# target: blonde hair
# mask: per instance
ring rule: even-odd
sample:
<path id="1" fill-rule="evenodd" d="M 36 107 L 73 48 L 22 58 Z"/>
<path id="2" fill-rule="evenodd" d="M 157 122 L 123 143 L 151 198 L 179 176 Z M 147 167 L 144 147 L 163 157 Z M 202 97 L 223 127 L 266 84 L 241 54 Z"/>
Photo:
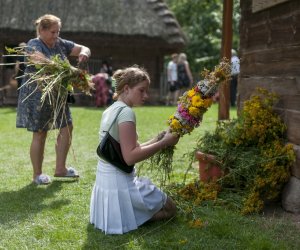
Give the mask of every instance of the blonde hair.
<path id="1" fill-rule="evenodd" d="M 187 59 L 187 57 L 185 53 L 180 53 L 178 58 L 178 62 L 181 63 L 185 62 Z"/>
<path id="2" fill-rule="evenodd" d="M 149 75 L 145 69 L 140 67 L 137 65 L 133 65 L 133 66 L 126 68 L 117 70 L 113 75 L 112 77 L 115 82 L 115 92 L 113 98 L 115 101 L 123 91 L 125 85 L 127 85 L 131 88 L 135 87 L 135 86 L 141 82 L 146 81 L 150 84 L 150 79 Z"/>
<path id="3" fill-rule="evenodd" d="M 50 14 L 46 14 L 38 18 L 35 22 L 36 27 L 36 31 L 37 37 L 39 36 L 40 32 L 40 30 L 45 30 L 50 29 L 53 25 L 58 24 L 60 28 L 61 26 L 61 19 L 58 17 L 54 15 Z"/>

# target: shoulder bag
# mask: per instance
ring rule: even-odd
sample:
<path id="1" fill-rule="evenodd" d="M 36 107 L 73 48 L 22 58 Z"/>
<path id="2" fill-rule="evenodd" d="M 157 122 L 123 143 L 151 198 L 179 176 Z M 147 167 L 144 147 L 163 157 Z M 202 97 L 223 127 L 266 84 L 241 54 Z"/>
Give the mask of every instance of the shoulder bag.
<path id="1" fill-rule="evenodd" d="M 97 155 L 126 173 L 130 173 L 133 171 L 134 165 L 130 166 L 126 164 L 124 160 L 119 142 L 114 139 L 109 133 L 110 130 L 112 126 L 115 122 L 119 114 L 124 107 L 120 108 L 113 121 L 108 130 L 109 131 L 103 131 L 106 132 L 100 143 L 97 148 Z"/>

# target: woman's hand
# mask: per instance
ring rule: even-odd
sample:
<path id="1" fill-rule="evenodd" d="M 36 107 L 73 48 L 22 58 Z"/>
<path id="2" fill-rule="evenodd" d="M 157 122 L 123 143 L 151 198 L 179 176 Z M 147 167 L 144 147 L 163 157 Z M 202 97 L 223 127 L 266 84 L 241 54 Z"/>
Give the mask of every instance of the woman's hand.
<path id="1" fill-rule="evenodd" d="M 161 140 L 162 146 L 163 144 L 163 148 L 176 145 L 177 144 L 179 140 L 179 136 L 174 134 L 169 131 L 167 131 L 164 136 Z"/>
<path id="2" fill-rule="evenodd" d="M 78 58 L 78 62 L 86 62 L 88 59 L 88 57 L 84 54 L 79 54 Z"/>
<path id="3" fill-rule="evenodd" d="M 78 61 L 79 63 L 84 62 L 86 62 L 90 56 L 91 54 L 90 49 L 87 47 L 82 45 L 76 44 L 75 44 L 74 48 L 72 50 L 70 55 L 73 56 L 78 56 Z"/>
<path id="4" fill-rule="evenodd" d="M 156 138 L 156 141 L 160 141 L 165 135 L 167 131 L 163 131 L 159 133 Z"/>
<path id="5" fill-rule="evenodd" d="M 78 56 L 78 66 L 80 69 L 87 70 L 88 66 L 88 64 L 87 63 L 90 55 L 90 51 L 89 48 L 85 47 L 86 46 L 81 46 L 81 50 Z"/>

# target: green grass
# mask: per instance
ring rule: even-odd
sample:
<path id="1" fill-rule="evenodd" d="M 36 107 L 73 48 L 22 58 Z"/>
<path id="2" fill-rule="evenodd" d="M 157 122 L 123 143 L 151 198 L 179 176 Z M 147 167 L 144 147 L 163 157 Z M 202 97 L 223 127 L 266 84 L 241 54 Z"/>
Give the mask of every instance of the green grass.
<path id="1" fill-rule="evenodd" d="M 278 216 L 267 217 L 260 215 L 244 217 L 233 211 L 220 207 L 215 207 L 209 204 L 199 207 L 193 207 L 193 214 L 184 214 L 182 208 L 176 218 L 169 221 L 147 224 L 132 232 L 122 235 L 106 235 L 89 224 L 89 205 L 91 192 L 95 178 L 97 159 L 95 150 L 98 144 L 98 132 L 102 109 L 73 107 L 72 111 L 74 123 L 74 135 L 72 149 L 69 155 L 68 162 L 79 170 L 81 177 L 78 181 L 55 179 L 49 186 L 36 186 L 31 183 L 32 170 L 29 157 L 29 147 L 31 140 L 31 133 L 24 130 L 15 128 L 16 108 L 0 108 L 0 129 L 1 133 L 0 156 L 0 171 L 1 175 L 0 190 L 0 249 L 173 249 L 298 249 L 300 244 L 299 229 L 290 221 Z M 181 139 L 175 152 L 174 165 L 174 173 L 171 182 L 182 183 L 188 160 L 182 156 L 193 149 L 199 136 L 206 130 L 214 129 L 217 116 L 217 105 L 213 105 L 211 109 L 205 114 L 203 124 L 192 133 Z M 144 141 L 154 136 L 160 131 L 166 128 L 166 118 L 174 112 L 174 107 L 141 107 L 135 109 L 137 117 L 138 129 L 140 141 Z M 51 132 L 48 136 L 43 167 L 45 173 L 53 176 L 55 161 L 54 147 L 55 141 L 55 132 Z M 187 222 L 193 216 L 207 222 L 203 228 L 191 228 Z M 195 165 L 188 175 L 188 181 L 198 178 L 198 172 Z M 140 174 L 150 176 L 155 183 L 155 173 L 145 173 L 142 169 Z M 236 110 L 231 110 L 231 114 L 235 117 Z M 187 202 L 186 206 L 194 206 Z"/>

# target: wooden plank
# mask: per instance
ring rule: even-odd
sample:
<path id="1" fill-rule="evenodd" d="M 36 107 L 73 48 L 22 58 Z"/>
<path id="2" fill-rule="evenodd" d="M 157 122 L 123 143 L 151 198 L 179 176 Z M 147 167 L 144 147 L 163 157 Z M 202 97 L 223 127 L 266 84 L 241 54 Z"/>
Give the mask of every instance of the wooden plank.
<path id="1" fill-rule="evenodd" d="M 300 83 L 295 83 L 294 79 L 286 79 L 283 86 L 281 78 L 267 78 L 261 77 L 241 78 L 240 76 L 238 87 L 238 105 L 239 109 L 241 109 L 245 100 L 248 100 L 255 91 L 256 87 L 261 87 L 269 90 L 269 91 L 277 93 L 279 96 L 279 100 L 276 104 L 274 108 L 277 112 L 282 118 L 289 128 L 288 132 L 288 137 L 291 142 L 298 143 L 300 140 L 300 126 L 299 128 L 300 120 Z"/>
<path id="2" fill-rule="evenodd" d="M 294 93 L 294 88 L 292 88 L 293 82 L 285 86 L 279 84 L 274 81 L 270 83 L 267 79 L 263 78 L 259 78 L 253 79 L 253 78 L 244 79 L 243 84 L 239 84 L 238 89 L 239 103 L 239 108 L 241 108 L 244 101 L 249 99 L 251 95 L 255 92 L 256 87 L 263 87 L 269 90 L 279 94 L 279 102 L 276 104 L 275 109 L 282 118 L 287 125 L 287 137 L 289 141 L 296 144 L 300 142 L 300 99 L 300 93 L 296 95 Z"/>
<path id="3" fill-rule="evenodd" d="M 300 3 L 291 2 L 281 5 L 279 9 L 279 7 L 270 9 L 270 10 L 255 14 L 250 13 L 246 11 L 245 14 L 243 11 L 241 22 L 241 48 L 256 48 L 275 47 L 281 44 L 281 45 L 285 46 L 288 44 L 295 44 L 299 43 L 300 29 Z M 261 31 L 265 31 L 264 35 Z"/>
<path id="4" fill-rule="evenodd" d="M 252 11 L 253 13 L 264 10 L 268 8 L 272 7 L 281 3 L 289 1 L 290 0 L 252 0 Z"/>
<path id="5" fill-rule="evenodd" d="M 242 51 L 241 60 L 241 73 L 245 75 L 258 76 L 256 75 L 263 76 L 298 76 L 300 67 L 300 45 L 296 45 L 294 46 L 273 48 L 271 49 L 264 49 L 248 51 Z"/>
<path id="6" fill-rule="evenodd" d="M 244 95 L 248 95 L 247 92 L 253 93 L 256 87 L 262 87 L 267 89 L 280 95 L 292 96 L 295 95 L 300 94 L 300 79 L 298 79 L 294 77 L 287 78 L 281 77 L 244 77 L 240 76 L 238 86 L 238 91 L 242 96 Z"/>
<path id="7" fill-rule="evenodd" d="M 283 94 L 283 90 L 280 94 L 280 99 L 277 105 L 275 106 L 278 108 L 288 110 L 300 111 L 300 94 L 296 94 L 288 95 Z M 300 129 L 300 123 L 299 125 L 299 131 Z"/>

